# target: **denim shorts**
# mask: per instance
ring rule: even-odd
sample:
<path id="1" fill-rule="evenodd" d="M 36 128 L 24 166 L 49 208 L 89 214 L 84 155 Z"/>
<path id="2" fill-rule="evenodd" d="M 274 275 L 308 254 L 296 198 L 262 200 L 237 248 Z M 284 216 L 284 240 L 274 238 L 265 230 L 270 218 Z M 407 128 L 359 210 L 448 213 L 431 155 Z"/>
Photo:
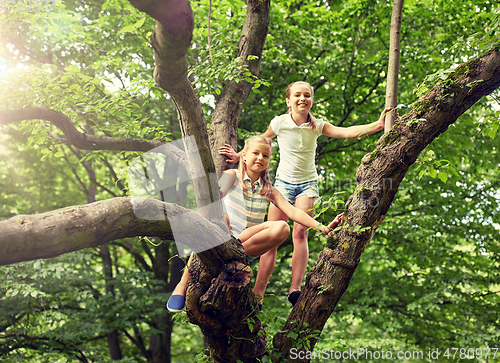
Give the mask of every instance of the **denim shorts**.
<path id="1" fill-rule="evenodd" d="M 305 195 L 311 198 L 315 198 L 319 197 L 318 189 L 319 190 L 317 179 L 315 180 L 297 184 L 289 183 L 280 179 L 277 176 L 274 185 L 274 187 L 283 195 L 285 199 L 291 203 L 295 202 L 296 198 L 302 195 Z"/>

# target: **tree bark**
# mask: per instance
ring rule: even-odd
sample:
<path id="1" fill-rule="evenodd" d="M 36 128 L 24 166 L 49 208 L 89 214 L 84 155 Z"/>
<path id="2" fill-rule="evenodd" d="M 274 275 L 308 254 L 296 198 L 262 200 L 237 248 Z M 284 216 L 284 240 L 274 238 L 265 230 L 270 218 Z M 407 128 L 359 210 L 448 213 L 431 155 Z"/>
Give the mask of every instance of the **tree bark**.
<path id="1" fill-rule="evenodd" d="M 206 273 L 205 264 L 201 264 L 199 259 L 194 259 L 190 268 L 191 276 L 186 303 L 189 321 L 199 326 L 211 351 L 212 362 L 255 362 L 264 355 L 267 347 L 260 321 L 256 316 L 257 312 L 257 305 L 250 288 L 251 269 L 247 264 L 234 260 L 225 264 L 218 270 L 215 278 L 211 278 L 214 273 Z"/>
<path id="2" fill-rule="evenodd" d="M 233 81 L 228 81 L 224 86 L 220 96 L 218 97 L 216 106 L 211 118 L 209 134 L 210 145 L 212 150 L 212 156 L 218 173 L 227 169 L 232 165 L 225 162 L 226 158 L 218 153 L 218 149 L 225 144 L 231 144 L 234 149 L 237 150 L 237 123 L 240 117 L 243 106 L 247 99 L 254 84 L 243 80 L 237 82 Z M 238 55 L 241 59 L 239 65 L 245 65 L 252 74 L 257 77 L 260 71 L 261 58 L 270 21 L 270 0 L 247 0 L 247 12 L 240 38 Z M 248 56 L 254 56 L 258 59 L 248 60 Z"/>
<path id="3" fill-rule="evenodd" d="M 395 0 L 394 2 L 391 20 L 390 31 L 389 61 L 387 78 L 386 97 L 385 108 L 390 107 L 394 109 L 397 107 L 398 87 L 400 56 L 400 39 L 402 15 L 404 0 Z M 394 125 L 396 117 L 396 111 L 390 111 L 385 118 L 385 132 L 388 132 Z"/>
<path id="4" fill-rule="evenodd" d="M 106 245 L 102 245 L 99 249 L 99 254 L 102 259 L 103 265 L 103 272 L 106 283 L 106 291 L 115 297 L 114 285 L 112 283 L 113 276 L 112 265 L 112 261 L 109 249 Z M 118 331 L 114 329 L 110 329 L 109 333 L 107 335 L 107 341 L 111 360 L 118 360 L 122 359 L 119 336 Z"/>
<path id="5" fill-rule="evenodd" d="M 290 359 L 290 351 L 296 340 L 307 339 L 310 344 L 307 350 L 313 350 L 317 339 L 310 332 L 321 330 L 344 292 L 360 260 L 361 255 L 373 236 L 378 226 L 383 220 L 408 169 L 415 161 L 422 150 L 449 127 L 462 114 L 483 96 L 489 94 L 500 87 L 500 54 L 497 48 L 462 65 L 450 74 L 446 82 L 436 84 L 428 94 L 414 104 L 413 110 L 399 121 L 392 130 L 381 137 L 375 150 L 364 156 L 356 174 L 358 184 L 355 192 L 348 200 L 339 230 L 331 234 L 327 241 L 327 246 L 322 252 L 314 268 L 307 274 L 305 287 L 281 332 L 274 337 L 274 347 L 284 354 L 279 361 Z M 298 337 L 294 340 L 286 335 L 291 331 L 297 333 Z"/>
<path id="6" fill-rule="evenodd" d="M 140 219 L 136 215 L 129 197 L 110 199 L 80 206 L 74 206 L 35 215 L 19 215 L 0 222 L 0 265 L 3 265 L 42 258 L 50 258 L 65 253 L 91 247 L 95 247 L 107 242 L 127 237 L 144 236 L 158 237 L 164 239 L 175 240 L 167 215 L 175 215 L 182 214 L 185 225 L 182 227 L 184 240 L 191 240 L 194 247 L 203 250 L 204 238 L 207 234 L 214 235 L 221 239 L 225 238 L 227 232 L 202 217 L 196 212 L 173 204 L 165 203 L 152 199 L 145 199 L 139 206 L 142 214 Z M 163 220 L 158 220 L 159 216 L 164 216 Z"/>
<path id="7" fill-rule="evenodd" d="M 173 326 L 172 316 L 166 311 L 162 314 L 159 314 L 153 317 L 152 326 L 162 332 L 150 336 L 148 352 L 149 358 L 149 363 L 171 363 L 171 337 Z M 153 269 L 155 276 L 158 280 L 164 281 L 165 285 L 160 288 L 158 293 L 165 293 L 169 290 L 168 287 L 169 273 L 172 264 L 170 261 L 172 245 L 163 242 L 159 247 L 155 249 L 156 253 L 153 263 Z"/>

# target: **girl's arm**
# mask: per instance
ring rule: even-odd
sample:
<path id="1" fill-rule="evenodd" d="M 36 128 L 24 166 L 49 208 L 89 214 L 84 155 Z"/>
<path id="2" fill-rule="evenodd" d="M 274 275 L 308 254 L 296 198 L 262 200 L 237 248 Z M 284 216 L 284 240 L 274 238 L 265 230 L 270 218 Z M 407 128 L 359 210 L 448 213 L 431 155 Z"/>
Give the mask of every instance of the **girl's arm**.
<path id="1" fill-rule="evenodd" d="M 227 156 L 229 159 L 226 160 L 226 162 L 231 163 L 237 163 L 240 159 L 241 155 L 241 151 L 237 154 L 230 144 L 226 144 L 225 145 L 219 148 L 219 154 Z M 265 133 L 264 132 L 263 136 L 271 138 L 273 138 L 277 135 L 273 132 L 271 126 L 269 126 Z"/>
<path id="2" fill-rule="evenodd" d="M 270 125 L 268 128 L 262 135 L 265 137 L 271 138 L 271 139 L 275 137 L 276 135 L 272 129 Z"/>
<path id="3" fill-rule="evenodd" d="M 219 186 L 219 190 L 221 194 L 221 198 L 223 198 L 227 193 L 234 182 L 236 178 L 236 172 L 233 168 L 228 170 L 224 171 L 218 181 Z"/>
<path id="4" fill-rule="evenodd" d="M 282 195 L 278 190 L 273 187 L 272 190 L 272 194 L 271 198 L 274 202 L 275 206 L 288 216 L 292 220 L 317 231 L 320 231 L 324 234 L 328 234 L 330 230 L 330 225 L 334 225 L 335 219 L 328 227 L 323 225 L 311 217 L 304 211 L 291 205 Z M 335 226 L 339 223 L 337 222 Z"/>
<path id="5" fill-rule="evenodd" d="M 383 110 L 378 121 L 369 124 L 347 127 L 337 127 L 327 122 L 325 123 L 322 134 L 329 137 L 340 138 L 351 139 L 370 134 L 377 132 L 384 129 L 385 112 L 386 113 L 392 109 L 389 107 Z"/>

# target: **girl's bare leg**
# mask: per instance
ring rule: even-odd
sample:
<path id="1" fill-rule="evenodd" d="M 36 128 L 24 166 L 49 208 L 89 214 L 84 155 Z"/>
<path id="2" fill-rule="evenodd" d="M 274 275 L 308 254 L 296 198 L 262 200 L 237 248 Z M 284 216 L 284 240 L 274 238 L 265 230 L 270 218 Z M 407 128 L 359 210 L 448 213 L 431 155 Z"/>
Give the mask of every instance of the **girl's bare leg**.
<path id="1" fill-rule="evenodd" d="M 308 228 L 298 223 L 294 223 L 292 235 L 293 245 L 294 247 L 292 257 L 292 281 L 289 290 L 289 294 L 294 291 L 301 290 L 301 286 L 307 267 L 309 254 L 308 245 Z M 297 197 L 295 204 L 296 207 L 304 211 L 312 217 L 314 214 L 313 206 L 316 198 L 312 198 L 305 195 Z"/>
<path id="2" fill-rule="evenodd" d="M 274 268 L 276 253 L 278 246 L 286 239 L 290 232 L 289 227 L 285 221 L 268 221 L 259 225 L 251 227 L 242 232 L 239 237 L 242 242 L 244 248 L 247 255 L 256 257 L 261 256 L 260 262 L 255 285 L 254 290 L 255 295 L 259 297 L 263 297 L 267 284 Z"/>
<path id="3" fill-rule="evenodd" d="M 172 293 L 172 295 L 180 295 L 185 296 L 186 294 L 186 290 L 190 275 L 189 271 L 189 267 L 191 263 L 193 257 L 192 253 L 183 272 L 181 279 L 174 289 Z"/>
<path id="4" fill-rule="evenodd" d="M 255 285 L 253 291 L 257 298 L 260 304 L 262 303 L 265 291 L 271 275 L 274 269 L 276 260 L 277 248 L 275 248 L 262 255 L 261 254 Z"/>
<path id="5" fill-rule="evenodd" d="M 239 236 L 239 238 L 242 242 L 246 254 L 250 256 L 256 257 L 260 256 L 269 251 L 276 248 L 286 239 L 290 232 L 290 229 L 287 223 L 283 221 L 268 221 L 245 229 Z"/>
<path id="6" fill-rule="evenodd" d="M 276 258 L 277 248 L 269 251 L 261 255 L 259 262 L 259 267 L 253 292 L 262 302 L 264 295 L 265 291 L 267 287 L 268 282 L 273 271 L 275 266 Z M 288 216 L 275 206 L 271 203 L 269 207 L 268 216 L 268 221 L 288 221 Z"/>

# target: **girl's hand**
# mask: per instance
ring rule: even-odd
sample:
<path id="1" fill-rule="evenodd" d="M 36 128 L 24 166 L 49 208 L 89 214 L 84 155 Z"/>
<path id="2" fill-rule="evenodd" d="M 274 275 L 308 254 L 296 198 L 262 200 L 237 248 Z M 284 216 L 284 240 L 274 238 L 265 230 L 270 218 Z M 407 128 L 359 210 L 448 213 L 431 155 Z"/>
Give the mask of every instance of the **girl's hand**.
<path id="1" fill-rule="evenodd" d="M 314 229 L 317 231 L 320 231 L 322 234 L 327 235 L 329 233 L 330 229 L 330 228 L 321 224 L 322 225 L 320 225 Z"/>
<path id="2" fill-rule="evenodd" d="M 337 215 L 335 218 L 328 226 L 329 229 L 333 229 L 336 228 L 341 221 L 343 214 L 344 213 Z"/>
<path id="3" fill-rule="evenodd" d="M 236 163 L 239 161 L 240 157 L 234 150 L 231 145 L 227 144 L 225 144 L 225 145 L 219 148 L 219 154 L 227 156 L 230 159 L 226 159 L 226 162 L 231 163 Z"/>
<path id="4" fill-rule="evenodd" d="M 388 112 L 392 110 L 392 108 L 390 107 L 386 107 L 382 112 L 378 121 L 377 122 L 377 127 L 375 127 L 379 130 L 383 130 L 385 127 L 385 116 Z M 399 119 L 399 114 L 396 108 L 395 110 L 391 112 L 395 112 L 395 120 Z"/>
<path id="5" fill-rule="evenodd" d="M 385 127 L 385 115 L 393 108 L 389 107 L 386 107 L 381 113 L 381 114 L 376 126 L 377 131 L 383 130 Z"/>

